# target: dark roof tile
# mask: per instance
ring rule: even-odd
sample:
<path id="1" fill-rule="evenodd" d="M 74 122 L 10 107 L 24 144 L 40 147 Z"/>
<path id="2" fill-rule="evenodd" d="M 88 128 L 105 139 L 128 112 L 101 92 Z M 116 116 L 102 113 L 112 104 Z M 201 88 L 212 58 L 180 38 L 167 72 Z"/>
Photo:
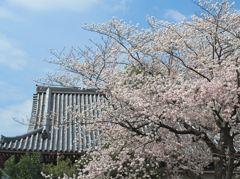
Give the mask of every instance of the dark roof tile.
<path id="1" fill-rule="evenodd" d="M 0 143 L 0 150 L 17 151 L 31 151 L 42 152 L 75 153 L 98 147 L 99 143 L 98 138 L 99 134 L 99 130 L 88 132 L 86 132 L 84 125 L 74 122 L 70 117 L 69 110 L 73 105 L 75 110 L 82 112 L 84 110 L 89 109 L 92 117 L 97 117 L 98 112 L 94 104 L 102 98 L 102 94 L 93 89 L 66 88 L 37 86 L 37 93 L 33 97 L 33 105 L 32 114 L 29 126 L 28 132 L 20 136 L 10 137 L 1 136 Z"/>

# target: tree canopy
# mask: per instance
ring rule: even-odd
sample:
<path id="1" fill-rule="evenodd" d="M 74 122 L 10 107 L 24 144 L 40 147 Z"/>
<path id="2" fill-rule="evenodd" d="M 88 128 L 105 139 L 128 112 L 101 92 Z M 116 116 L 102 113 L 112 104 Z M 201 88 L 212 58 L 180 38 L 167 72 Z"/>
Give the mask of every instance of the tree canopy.
<path id="1" fill-rule="evenodd" d="M 50 61 L 61 67 L 61 73 L 49 75 L 48 82 L 68 86 L 83 86 L 97 89 L 105 94 L 105 102 L 100 104 L 101 113 L 97 119 L 79 114 L 74 119 L 85 118 L 92 130 L 96 127 L 101 128 L 104 141 L 107 146 L 92 153 L 92 159 L 82 173 L 89 178 L 100 177 L 98 178 L 109 177 L 116 171 L 114 177 L 124 177 L 135 178 L 141 173 L 142 178 L 152 178 L 151 173 L 147 165 L 159 168 L 165 167 L 163 173 L 170 175 L 177 175 L 185 173 L 194 176 L 200 175 L 210 164 L 214 165 L 216 178 L 232 178 L 234 172 L 240 164 L 240 150 L 239 146 L 240 140 L 240 21 L 240 15 L 228 1 L 216 2 L 201 0 L 195 3 L 203 12 L 199 15 L 175 24 L 158 20 L 152 17 L 148 18 L 149 28 L 141 29 L 137 26 L 122 21 L 115 18 L 103 24 L 87 24 L 84 29 L 97 33 L 103 36 L 101 43 L 93 42 L 93 47 L 86 47 L 86 49 L 74 49 L 70 52 L 53 52 L 55 57 Z"/>

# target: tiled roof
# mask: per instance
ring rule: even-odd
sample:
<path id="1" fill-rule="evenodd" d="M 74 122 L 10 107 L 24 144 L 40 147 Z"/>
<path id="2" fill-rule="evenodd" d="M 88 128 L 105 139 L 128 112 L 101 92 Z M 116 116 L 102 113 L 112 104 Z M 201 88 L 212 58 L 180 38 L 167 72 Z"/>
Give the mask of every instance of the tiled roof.
<path id="1" fill-rule="evenodd" d="M 102 94 L 93 89 L 64 88 L 52 87 L 47 87 L 37 86 L 37 92 L 33 96 L 32 114 L 29 126 L 28 132 L 24 135 L 13 137 L 9 137 L 1 136 L 0 143 L 0 151 L 32 151 L 41 152 L 74 153 L 81 152 L 88 149 L 93 149 L 101 144 L 98 137 L 100 131 L 96 130 L 89 132 L 83 123 L 77 123 L 71 119 L 69 109 L 72 108 L 76 111 L 82 112 L 91 109 L 88 114 L 92 117 L 97 117 L 99 111 L 94 107 L 96 103 L 102 100 L 103 96 Z"/>

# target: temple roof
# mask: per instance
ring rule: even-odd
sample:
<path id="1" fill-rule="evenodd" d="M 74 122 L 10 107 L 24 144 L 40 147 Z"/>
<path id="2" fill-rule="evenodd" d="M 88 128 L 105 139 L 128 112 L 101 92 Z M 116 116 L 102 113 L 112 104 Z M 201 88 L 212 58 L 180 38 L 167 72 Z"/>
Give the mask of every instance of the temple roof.
<path id="1" fill-rule="evenodd" d="M 100 113 L 96 107 L 96 103 L 102 100 L 103 95 L 95 90 L 93 89 L 65 88 L 53 87 L 37 86 L 36 92 L 33 96 L 32 112 L 28 130 L 28 132 L 19 136 L 11 137 L 1 136 L 0 143 L 0 151 L 18 151 L 41 152 L 73 153 L 81 152 L 90 149 L 94 149 L 100 145 L 100 141 L 98 137 L 100 131 L 96 129 L 92 131 L 87 131 L 86 128 L 81 118 L 74 120 L 70 112 L 73 110 L 88 116 L 95 118 Z"/>

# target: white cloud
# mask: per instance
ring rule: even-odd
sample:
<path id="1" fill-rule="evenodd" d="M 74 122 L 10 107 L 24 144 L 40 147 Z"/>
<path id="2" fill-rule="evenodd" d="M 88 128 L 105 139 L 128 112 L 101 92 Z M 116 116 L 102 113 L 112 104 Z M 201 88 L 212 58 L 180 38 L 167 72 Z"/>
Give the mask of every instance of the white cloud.
<path id="1" fill-rule="evenodd" d="M 27 125 L 25 125 L 18 123 L 20 122 L 27 123 L 31 113 L 32 100 L 26 100 L 22 102 L 23 103 L 8 106 L 3 108 L 0 108 L 0 134 L 6 135 L 9 136 L 19 135 L 23 134 L 27 132 Z M 19 121 L 19 122 L 14 121 L 16 120 Z"/>
<path id="2" fill-rule="evenodd" d="M 168 10 L 167 10 L 165 14 L 165 18 L 176 21 L 176 22 L 180 22 L 181 21 L 186 20 L 186 16 L 179 12 L 179 11 L 171 9 L 170 9 Z"/>
<path id="3" fill-rule="evenodd" d="M 23 8 L 28 10 L 35 11 L 44 11 L 59 10 L 57 11 L 67 10 L 80 12 L 84 11 L 88 8 L 92 6 L 97 4 L 100 0 L 6 0 L 6 2 L 10 5 Z"/>
<path id="4" fill-rule="evenodd" d="M 107 10 L 111 12 L 115 12 L 119 11 L 124 12 L 129 8 L 128 5 L 128 4 L 130 0 L 126 1 L 128 0 L 118 0 L 116 4 L 116 1 L 111 2 L 113 3 L 106 2 Z"/>
<path id="5" fill-rule="evenodd" d="M 0 7 L 0 19 L 15 20 L 19 21 L 20 20 L 22 19 L 14 13 L 10 11 L 10 10 L 6 8 Z"/>
<path id="6" fill-rule="evenodd" d="M 9 102 L 20 101 L 24 99 L 25 99 L 24 95 L 22 95 L 22 91 L 20 91 L 19 87 L 18 87 L 14 85 L 10 82 L 9 81 L 7 82 L 8 79 L 6 77 L 4 80 L 0 79 L 0 105 L 4 104 Z M 1 77 L 4 78 L 4 77 L 5 76 Z M 7 81 L 4 81 L 5 80 Z"/>
<path id="7" fill-rule="evenodd" d="M 27 54 L 22 50 L 14 45 L 14 42 L 7 38 L 7 37 L 0 33 L 0 66 L 4 66 L 13 69 L 22 69 L 27 63 Z"/>

